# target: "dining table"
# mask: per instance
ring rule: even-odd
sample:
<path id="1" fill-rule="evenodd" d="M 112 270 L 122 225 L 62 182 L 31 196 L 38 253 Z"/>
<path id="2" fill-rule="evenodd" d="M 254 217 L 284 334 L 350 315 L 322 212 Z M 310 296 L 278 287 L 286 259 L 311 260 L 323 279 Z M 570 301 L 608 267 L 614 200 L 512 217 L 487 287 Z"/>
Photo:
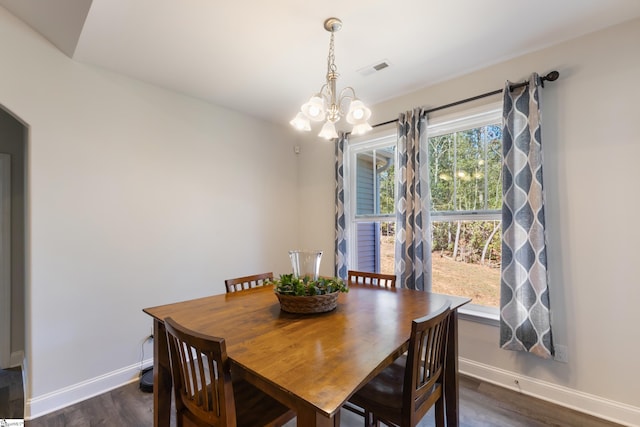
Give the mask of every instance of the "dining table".
<path id="1" fill-rule="evenodd" d="M 234 293 L 220 294 L 142 309 L 154 319 L 153 394 L 154 426 L 169 426 L 171 409 L 172 381 L 164 319 L 170 317 L 185 327 L 203 334 L 224 338 L 232 371 L 274 398 L 296 411 L 298 427 L 339 426 L 341 408 L 355 392 L 407 350 L 412 320 L 426 316 L 448 303 L 452 310 L 449 322 L 444 382 L 446 425 L 459 426 L 457 309 L 471 300 L 467 298 L 401 288 L 382 288 L 375 286 L 351 284 L 347 292 L 339 294 L 336 308 L 329 312 L 308 314 L 294 314 L 283 311 L 271 284 Z"/>

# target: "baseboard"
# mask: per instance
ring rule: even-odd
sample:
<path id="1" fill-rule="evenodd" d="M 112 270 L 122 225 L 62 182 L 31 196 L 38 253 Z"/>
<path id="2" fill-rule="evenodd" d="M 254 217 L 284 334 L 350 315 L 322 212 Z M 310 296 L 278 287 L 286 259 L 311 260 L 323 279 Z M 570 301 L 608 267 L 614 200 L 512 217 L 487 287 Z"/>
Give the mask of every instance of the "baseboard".
<path id="1" fill-rule="evenodd" d="M 516 373 L 473 361 L 468 359 L 459 358 L 459 369 L 460 373 L 483 381 L 523 393 L 536 398 L 550 402 L 606 420 L 630 427 L 640 427 L 640 408 L 600 397 Z"/>
<path id="2" fill-rule="evenodd" d="M 138 363 L 129 366 L 80 383 L 75 384 L 46 394 L 28 399 L 25 403 L 25 419 L 30 420 L 47 414 L 107 392 L 114 389 L 138 380 L 141 369 L 152 365 L 154 359 L 146 359 L 142 364 Z"/>

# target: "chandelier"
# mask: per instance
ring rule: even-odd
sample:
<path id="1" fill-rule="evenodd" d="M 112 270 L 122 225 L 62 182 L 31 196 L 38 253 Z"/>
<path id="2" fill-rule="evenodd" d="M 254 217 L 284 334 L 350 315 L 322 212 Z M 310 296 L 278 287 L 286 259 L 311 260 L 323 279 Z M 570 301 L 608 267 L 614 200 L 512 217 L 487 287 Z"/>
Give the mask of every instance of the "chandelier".
<path id="1" fill-rule="evenodd" d="M 371 115 L 371 110 L 365 106 L 363 102 L 356 98 L 355 91 L 352 87 L 347 87 L 336 93 L 336 83 L 338 76 L 334 55 L 334 34 L 342 28 L 342 21 L 337 18 L 328 18 L 324 23 L 324 28 L 331 33 L 327 63 L 326 83 L 321 87 L 320 91 L 311 97 L 307 103 L 303 104 L 300 111 L 290 123 L 294 127 L 299 130 L 307 131 L 311 130 L 310 122 L 325 122 L 318 136 L 327 139 L 338 138 L 335 125 L 344 116 L 347 122 L 353 126 L 351 134 L 356 135 L 362 134 L 372 129 L 368 121 Z M 349 104 L 345 114 L 344 104 Z"/>

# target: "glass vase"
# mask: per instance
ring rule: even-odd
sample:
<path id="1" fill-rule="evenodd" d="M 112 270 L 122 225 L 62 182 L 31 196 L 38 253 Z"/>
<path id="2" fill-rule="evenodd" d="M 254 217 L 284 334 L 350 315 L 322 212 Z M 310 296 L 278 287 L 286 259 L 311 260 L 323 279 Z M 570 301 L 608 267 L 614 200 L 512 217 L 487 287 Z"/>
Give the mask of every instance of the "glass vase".
<path id="1" fill-rule="evenodd" d="M 311 280 L 318 280 L 321 259 L 323 252 L 318 250 L 291 250 L 289 253 L 294 277 L 303 278 L 307 277 Z"/>

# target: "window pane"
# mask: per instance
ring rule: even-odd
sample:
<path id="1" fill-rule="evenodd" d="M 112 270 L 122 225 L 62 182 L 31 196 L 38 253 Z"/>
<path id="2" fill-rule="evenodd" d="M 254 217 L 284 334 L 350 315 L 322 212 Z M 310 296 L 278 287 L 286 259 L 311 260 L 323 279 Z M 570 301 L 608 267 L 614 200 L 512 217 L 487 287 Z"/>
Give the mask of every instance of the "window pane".
<path id="1" fill-rule="evenodd" d="M 429 138 L 431 209 L 436 212 L 449 211 L 459 211 L 496 210 L 501 208 L 502 196 L 502 176 L 501 129 L 498 124 L 494 124 L 433 137 Z"/>
<path id="2" fill-rule="evenodd" d="M 375 181 L 373 171 L 374 151 L 368 151 L 357 155 L 356 160 L 356 202 L 357 206 L 356 211 L 356 215 L 375 214 L 375 188 L 374 183 Z"/>
<path id="3" fill-rule="evenodd" d="M 484 148 L 482 134 L 482 128 L 476 128 L 456 133 L 456 210 L 479 210 L 484 209 L 484 202 L 485 198 L 484 189 Z"/>
<path id="4" fill-rule="evenodd" d="M 379 194 L 379 214 L 393 214 L 395 211 L 395 169 L 394 163 L 395 157 L 395 145 L 382 149 L 377 152 L 377 170 Z"/>
<path id="5" fill-rule="evenodd" d="M 365 215 L 390 214 L 394 213 L 395 179 L 395 170 L 394 166 L 395 154 L 395 145 L 381 149 L 362 152 L 357 154 L 356 159 L 356 215 Z"/>
<path id="6" fill-rule="evenodd" d="M 501 234 L 501 220 L 493 221 L 432 221 L 432 292 L 463 296 L 472 298 L 472 304 L 499 308 L 500 292 Z"/>
<path id="7" fill-rule="evenodd" d="M 502 143 L 501 145 L 502 132 L 501 127 L 497 125 L 486 126 L 487 152 L 487 209 L 497 210 L 501 209 L 502 203 Z"/>
<path id="8" fill-rule="evenodd" d="M 379 273 L 388 274 L 395 274 L 395 221 L 389 221 L 387 222 L 382 222 L 381 225 L 380 243 L 381 259 Z"/>
<path id="9" fill-rule="evenodd" d="M 357 264 L 355 269 L 363 271 L 382 273 L 394 274 L 394 260 L 395 252 L 394 248 L 395 240 L 395 221 L 377 221 L 373 222 L 356 222 L 357 256 L 356 255 Z"/>
<path id="10" fill-rule="evenodd" d="M 434 211 L 449 211 L 454 209 L 453 199 L 454 189 L 454 176 L 453 167 L 454 163 L 453 140 L 453 134 L 443 135 L 429 138 L 430 179 L 431 197 L 431 209 Z"/>

